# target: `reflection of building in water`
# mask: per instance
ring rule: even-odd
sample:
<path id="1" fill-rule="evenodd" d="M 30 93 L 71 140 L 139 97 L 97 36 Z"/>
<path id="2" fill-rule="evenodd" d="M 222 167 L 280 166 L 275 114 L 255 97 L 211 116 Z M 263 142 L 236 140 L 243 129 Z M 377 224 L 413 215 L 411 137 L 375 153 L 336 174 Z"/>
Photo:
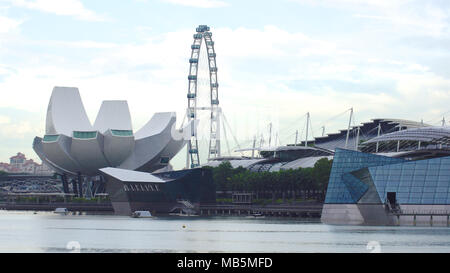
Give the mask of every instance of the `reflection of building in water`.
<path id="1" fill-rule="evenodd" d="M 19 152 L 18 151 L 17 155 L 10 157 L 10 163 L 6 163 L 0 162 L 0 170 L 9 173 L 24 173 L 38 175 L 50 175 L 54 172 L 46 165 L 44 163 L 40 164 L 36 162 L 32 159 L 27 159 L 23 153 Z"/>

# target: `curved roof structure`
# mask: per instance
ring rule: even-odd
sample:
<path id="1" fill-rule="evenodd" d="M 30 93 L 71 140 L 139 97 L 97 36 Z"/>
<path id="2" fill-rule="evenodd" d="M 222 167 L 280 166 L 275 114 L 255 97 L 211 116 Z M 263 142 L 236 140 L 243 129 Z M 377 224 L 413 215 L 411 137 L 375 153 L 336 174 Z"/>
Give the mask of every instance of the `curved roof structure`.
<path id="1" fill-rule="evenodd" d="M 323 158 L 332 159 L 335 152 L 329 150 L 315 147 L 295 146 L 273 146 L 275 147 L 257 148 L 254 150 L 258 150 L 263 157 L 257 158 L 235 157 L 221 157 L 212 159 L 203 166 L 218 167 L 222 162 L 227 161 L 231 164 L 233 168 L 241 167 L 246 168 L 252 171 L 259 172 L 267 171 L 271 172 L 290 169 L 305 168 L 313 167 L 317 161 Z M 237 151 L 244 151 L 251 150 L 253 149 L 241 149 Z"/>
<path id="2" fill-rule="evenodd" d="M 133 171 L 115 168 L 109 167 L 104 168 L 100 169 L 100 171 L 112 177 L 122 181 L 135 182 L 142 182 L 161 183 L 165 183 L 165 181 L 158 177 L 149 173 L 143 172 Z"/>
<path id="3" fill-rule="evenodd" d="M 65 135 L 57 135 L 50 137 L 47 134 L 42 141 L 42 151 L 45 155 L 47 159 L 55 164 L 60 168 L 67 172 L 76 173 L 74 170 L 78 170 L 82 168 L 77 161 L 72 157 L 71 152 L 72 138 Z"/>
<path id="4" fill-rule="evenodd" d="M 132 131 L 132 125 L 131 118 L 127 101 L 110 101 L 103 101 L 95 121 L 94 126 L 95 130 L 104 133 L 109 129 L 129 131 Z"/>
<path id="5" fill-rule="evenodd" d="M 111 166 L 118 166 L 131 155 L 135 147 L 135 138 L 131 131 L 129 131 L 131 133 L 126 133 L 127 131 L 121 131 L 109 129 L 104 133 L 103 151 Z"/>
<path id="6" fill-rule="evenodd" d="M 151 119 L 134 135 L 129 109 L 127 102 L 122 100 L 116 101 L 103 101 L 93 126 L 87 116 L 78 89 L 70 87 L 54 87 L 47 110 L 46 125 L 46 135 L 42 138 L 36 137 L 33 144 L 34 149 L 40 158 L 60 174 L 75 175 L 79 174 L 92 176 L 100 174 L 99 168 L 114 167 L 131 170 L 148 171 L 153 171 L 168 165 L 170 160 L 183 148 L 189 135 L 190 124 L 180 130 L 175 130 L 176 116 L 174 112 L 155 113 Z"/>
<path id="7" fill-rule="evenodd" d="M 133 169 L 141 171 L 153 171 L 151 166 L 158 162 L 159 157 L 158 157 L 171 140 L 171 129 L 176 121 L 175 113 L 156 113 L 148 123 L 140 130 L 135 134 L 135 152 L 130 155 L 118 168 Z M 152 149 L 148 149 L 148 147 L 152 147 Z"/>
<path id="8" fill-rule="evenodd" d="M 46 125 L 46 135 L 64 134 L 70 137 L 73 131 L 93 131 L 93 128 L 89 120 L 81 100 L 80 94 L 78 88 L 70 87 L 54 87 L 47 110 Z"/>
<path id="9" fill-rule="evenodd" d="M 56 172 L 63 173 L 64 173 L 64 169 L 63 171 L 62 169 L 57 167 L 54 163 L 47 159 L 43 151 L 42 145 L 42 141 L 43 139 L 39 137 L 35 137 L 33 141 L 33 145 L 32 146 L 34 150 L 42 162 L 46 163 L 47 165 L 48 166 Z"/>
<path id="10" fill-rule="evenodd" d="M 351 127 L 348 141 L 347 148 L 351 148 L 356 146 L 357 136 L 357 129 L 360 128 L 359 141 L 366 141 L 378 136 L 378 128 L 380 128 L 380 135 L 382 135 L 397 131 L 402 130 L 424 127 L 429 127 L 430 125 L 419 122 L 401 119 L 383 118 L 377 118 L 367 122 L 363 123 L 360 125 Z M 329 134 L 321 137 L 315 137 L 314 143 L 315 147 L 319 147 L 334 151 L 337 148 L 345 148 L 346 138 L 348 129 L 344 129 L 336 133 Z"/>
<path id="11" fill-rule="evenodd" d="M 310 168 L 314 167 L 315 163 L 321 159 L 326 158 L 329 160 L 333 160 L 333 156 L 329 155 L 331 156 L 322 156 L 312 157 L 302 158 L 286 163 L 281 166 L 281 169 L 285 170 L 286 169 L 291 169 L 306 168 Z"/>
<path id="12" fill-rule="evenodd" d="M 249 168 L 248 167 L 257 163 L 266 160 L 263 158 L 255 158 L 257 159 L 244 158 L 238 159 L 240 158 L 234 158 L 236 159 L 231 158 L 227 159 L 227 158 L 216 160 L 218 158 L 214 158 L 214 160 L 211 160 L 207 163 L 202 166 L 216 167 L 219 166 L 222 162 L 228 161 L 234 169 L 235 168 L 241 167 L 245 168 Z"/>
<path id="13" fill-rule="evenodd" d="M 426 127 L 410 129 L 395 132 L 379 136 L 371 139 L 364 143 L 373 143 L 387 141 L 401 141 L 405 140 L 416 141 L 420 141 L 432 143 L 436 143 L 443 138 L 450 137 L 450 126 L 443 126 L 439 127 Z"/>
<path id="14" fill-rule="evenodd" d="M 74 132 L 71 145 L 71 154 L 81 167 L 79 171 L 84 174 L 91 175 L 95 175 L 98 171 L 98 169 L 110 165 L 103 151 L 104 137 L 97 131 L 92 132 L 85 132 L 93 135 L 86 136 L 77 134 L 79 132 Z"/>

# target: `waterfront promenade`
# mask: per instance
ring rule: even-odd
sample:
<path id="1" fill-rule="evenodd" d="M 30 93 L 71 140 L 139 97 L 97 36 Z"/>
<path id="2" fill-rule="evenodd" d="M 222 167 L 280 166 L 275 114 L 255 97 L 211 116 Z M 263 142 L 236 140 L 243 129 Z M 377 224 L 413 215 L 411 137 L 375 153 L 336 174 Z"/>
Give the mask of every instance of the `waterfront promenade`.
<path id="1" fill-rule="evenodd" d="M 268 216 L 291 217 L 305 217 L 320 218 L 323 204 L 321 203 L 308 203 L 310 202 L 302 204 L 288 205 L 281 204 L 277 205 L 267 205 L 263 206 L 259 205 L 249 205 L 227 204 L 202 205 L 199 209 L 201 215 L 255 215 Z"/>
<path id="2" fill-rule="evenodd" d="M 255 215 L 281 217 L 302 217 L 320 218 L 322 209 L 322 203 L 309 203 L 289 205 L 280 204 L 262 205 L 223 204 L 205 204 L 200 206 L 196 209 L 201 216 L 214 216 L 225 215 L 242 216 Z M 40 211 L 53 211 L 57 208 L 63 207 L 72 212 L 84 212 L 113 213 L 113 206 L 109 203 L 80 203 L 70 202 L 22 203 L 4 202 L 0 204 L 0 209 L 5 210 L 17 210 Z"/>

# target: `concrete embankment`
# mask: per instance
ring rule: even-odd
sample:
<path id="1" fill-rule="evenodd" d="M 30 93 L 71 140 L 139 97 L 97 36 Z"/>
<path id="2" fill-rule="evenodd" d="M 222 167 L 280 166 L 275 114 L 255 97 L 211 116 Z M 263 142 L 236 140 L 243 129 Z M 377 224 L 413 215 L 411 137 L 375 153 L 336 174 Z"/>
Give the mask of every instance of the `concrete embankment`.
<path id="1" fill-rule="evenodd" d="M 323 204 L 319 203 L 304 203 L 306 204 L 284 205 L 267 205 L 263 206 L 259 205 L 247 205 L 225 204 L 203 204 L 196 208 L 199 215 L 204 216 L 216 216 L 220 215 L 225 216 L 229 215 L 236 216 L 245 216 L 252 215 L 282 217 L 295 217 L 320 218 Z M 0 203 L 0 209 L 5 210 L 17 210 L 40 211 L 53 211 L 57 208 L 66 208 L 70 211 L 77 212 L 95 212 L 114 213 L 113 206 L 109 203 L 71 203 L 68 202 L 64 203 Z"/>
<path id="2" fill-rule="evenodd" d="M 199 206 L 199 215 L 241 215 L 245 216 L 250 215 L 273 216 L 282 217 L 297 217 L 320 218 L 323 204 L 321 203 L 304 203 L 306 204 L 284 205 L 267 205 L 263 206 L 257 205 L 239 205 L 231 204 L 227 205 L 225 204 L 203 205 Z"/>
<path id="3" fill-rule="evenodd" d="M 7 210 L 19 210 L 42 211 L 53 211 L 57 208 L 66 208 L 70 211 L 83 212 L 104 212 L 113 213 L 113 209 L 111 204 L 109 203 L 95 204 L 97 203 L 0 203 L 0 209 Z"/>

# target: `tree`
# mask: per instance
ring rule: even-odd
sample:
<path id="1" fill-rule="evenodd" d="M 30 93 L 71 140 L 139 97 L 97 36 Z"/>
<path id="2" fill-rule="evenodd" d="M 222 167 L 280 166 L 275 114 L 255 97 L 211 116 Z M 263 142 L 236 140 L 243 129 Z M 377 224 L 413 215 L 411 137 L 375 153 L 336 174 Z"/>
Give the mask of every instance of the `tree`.
<path id="1" fill-rule="evenodd" d="M 332 164 L 332 160 L 328 160 L 327 158 L 323 158 L 321 159 L 315 163 L 312 174 L 314 182 L 315 188 L 317 190 L 321 192 L 321 200 L 324 200 L 325 195 L 327 188 L 331 170 Z"/>
<path id="2" fill-rule="evenodd" d="M 299 190 L 305 194 L 307 198 L 313 197 L 310 194 L 317 191 L 321 194 L 318 199 L 322 201 L 324 198 L 332 165 L 332 161 L 324 158 L 317 161 L 313 168 L 302 168 L 285 170 L 281 170 L 277 172 L 253 172 L 242 167 L 235 168 L 227 161 L 222 162 L 219 166 L 212 168 L 213 174 L 213 179 L 217 190 L 224 191 L 245 191 L 255 193 L 257 199 L 261 197 L 266 198 L 270 198 L 274 201 L 277 195 L 281 192 L 281 196 L 284 200 L 288 191 L 291 197 L 295 199 L 296 195 L 295 193 Z M 315 199 L 319 196 L 314 195 Z"/>

